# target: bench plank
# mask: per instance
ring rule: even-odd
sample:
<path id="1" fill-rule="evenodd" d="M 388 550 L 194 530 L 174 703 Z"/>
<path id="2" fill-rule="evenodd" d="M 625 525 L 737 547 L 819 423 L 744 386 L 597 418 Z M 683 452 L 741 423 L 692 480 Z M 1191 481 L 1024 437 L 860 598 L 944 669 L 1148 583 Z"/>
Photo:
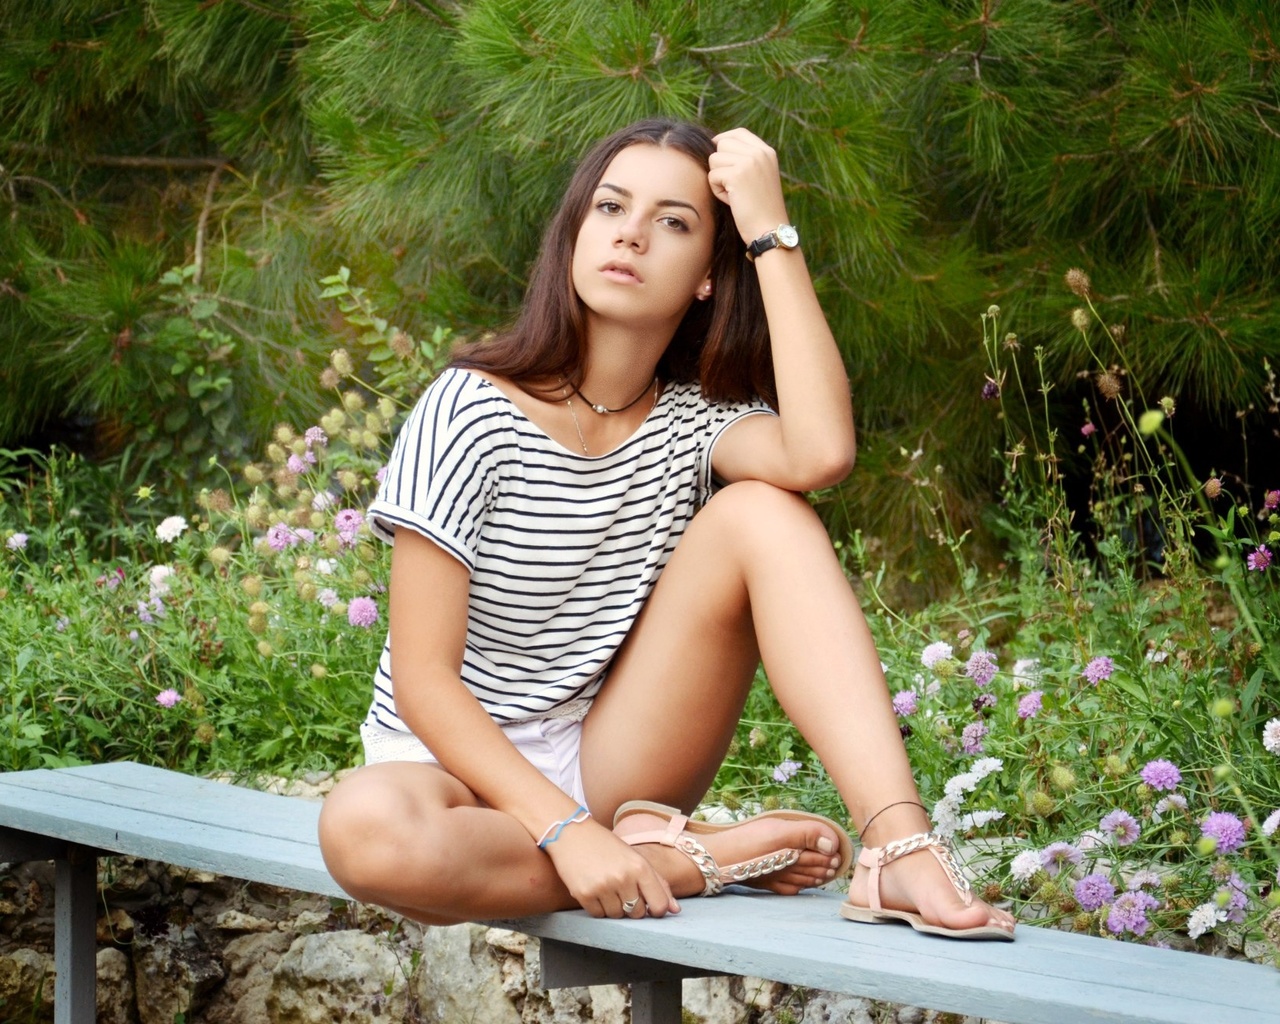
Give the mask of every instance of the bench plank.
<path id="1" fill-rule="evenodd" d="M 905 927 L 858 925 L 838 918 L 839 895 L 816 891 L 789 899 L 741 889 L 716 900 L 684 900 L 682 913 L 662 920 L 610 921 L 573 911 L 493 923 L 556 942 L 559 984 L 599 983 L 600 950 L 620 954 L 628 978 L 671 978 L 671 967 L 649 974 L 645 960 L 683 966 L 679 972 L 736 974 L 1030 1024 L 1075 1024 L 1079 1022 L 1275 1024 L 1280 1003 L 1280 973 L 1258 965 L 1025 926 L 1014 944 L 956 942 L 920 935 Z M 315 837 L 320 802 L 272 795 L 135 764 L 114 764 L 64 770 L 0 774 L 0 824 L 27 833 L 304 891 L 345 896 L 325 870 Z M 574 950 L 589 967 L 575 976 Z M 666 1007 L 668 991 L 647 993 Z"/>

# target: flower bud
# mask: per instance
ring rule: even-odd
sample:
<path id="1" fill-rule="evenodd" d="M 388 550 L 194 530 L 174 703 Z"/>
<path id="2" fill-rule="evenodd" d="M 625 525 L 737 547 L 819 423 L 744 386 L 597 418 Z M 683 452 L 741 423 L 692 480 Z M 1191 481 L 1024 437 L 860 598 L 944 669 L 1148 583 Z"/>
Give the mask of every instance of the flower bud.
<path id="1" fill-rule="evenodd" d="M 350 376 L 354 371 L 354 365 L 348 352 L 344 349 L 339 348 L 332 351 L 330 355 L 330 363 L 333 369 L 339 374 L 343 376 Z"/>
<path id="2" fill-rule="evenodd" d="M 1082 307 L 1076 307 L 1071 314 L 1071 322 L 1074 328 L 1082 333 L 1086 333 L 1090 327 L 1091 319 L 1088 311 Z"/>
<path id="3" fill-rule="evenodd" d="M 1051 795 L 1041 790 L 1038 790 L 1032 793 L 1028 801 L 1028 808 L 1030 812 L 1039 817 L 1046 818 L 1053 814 L 1056 809 L 1056 803 Z"/>
<path id="4" fill-rule="evenodd" d="M 207 556 L 210 562 L 216 566 L 222 567 L 228 564 L 232 558 L 232 552 L 227 548 L 220 546 L 215 546 L 209 550 Z"/>
<path id="5" fill-rule="evenodd" d="M 357 392 L 349 391 L 342 394 L 342 402 L 343 406 L 348 413 L 355 413 L 361 411 L 365 406 L 365 399 Z"/>
<path id="6" fill-rule="evenodd" d="M 257 643 L 256 648 L 259 654 L 265 658 L 269 658 L 274 654 L 274 650 L 271 644 L 264 640 L 262 640 Z"/>
<path id="7" fill-rule="evenodd" d="M 310 673 L 313 678 L 318 680 L 323 679 L 327 676 L 328 672 L 327 668 L 323 664 L 317 663 L 313 663 L 310 667 Z"/>
<path id="8" fill-rule="evenodd" d="M 241 588 L 245 594 L 252 598 L 256 598 L 261 594 L 263 587 L 263 583 L 260 577 L 253 575 L 249 575 L 242 578 L 240 582 Z"/>
<path id="9" fill-rule="evenodd" d="M 290 425 L 282 423 L 275 428 L 273 436 L 280 445 L 287 447 L 291 445 L 296 438 L 295 432 Z"/>

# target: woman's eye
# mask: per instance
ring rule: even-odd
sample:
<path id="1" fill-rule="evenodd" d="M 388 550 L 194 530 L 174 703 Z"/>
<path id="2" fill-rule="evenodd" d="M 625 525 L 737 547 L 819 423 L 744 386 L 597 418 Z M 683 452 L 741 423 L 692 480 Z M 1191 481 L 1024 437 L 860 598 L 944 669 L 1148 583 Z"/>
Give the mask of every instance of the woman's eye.
<path id="1" fill-rule="evenodd" d="M 597 209 L 606 214 L 613 214 L 621 211 L 621 205 L 613 200 L 606 199 L 597 203 Z"/>
<path id="2" fill-rule="evenodd" d="M 673 229 L 680 231 L 688 231 L 688 226 L 680 217 L 670 216 L 662 217 L 660 222 Z"/>

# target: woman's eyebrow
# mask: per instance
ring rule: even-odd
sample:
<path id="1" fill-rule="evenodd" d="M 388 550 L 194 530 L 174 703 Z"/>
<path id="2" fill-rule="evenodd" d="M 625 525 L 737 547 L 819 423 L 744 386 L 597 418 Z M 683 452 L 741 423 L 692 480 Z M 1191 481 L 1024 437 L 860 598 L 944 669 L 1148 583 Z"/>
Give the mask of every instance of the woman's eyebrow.
<path id="1" fill-rule="evenodd" d="M 692 204 L 682 200 L 674 199 L 664 199 L 658 201 L 657 205 L 664 208 L 669 207 L 675 207 L 689 210 L 701 220 L 701 215 L 697 208 Z M 607 189 L 627 199 L 633 198 L 633 194 L 629 189 L 607 182 L 601 182 L 597 189 Z"/>

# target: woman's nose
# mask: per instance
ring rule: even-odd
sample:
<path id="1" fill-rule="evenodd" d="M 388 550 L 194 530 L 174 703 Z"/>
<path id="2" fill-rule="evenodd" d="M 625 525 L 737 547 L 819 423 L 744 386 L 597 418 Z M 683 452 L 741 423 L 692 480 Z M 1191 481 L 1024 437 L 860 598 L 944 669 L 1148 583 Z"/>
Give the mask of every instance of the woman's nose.
<path id="1" fill-rule="evenodd" d="M 644 224 L 639 217 L 628 217 L 619 221 L 616 242 L 641 251 L 647 243 L 647 237 Z"/>

